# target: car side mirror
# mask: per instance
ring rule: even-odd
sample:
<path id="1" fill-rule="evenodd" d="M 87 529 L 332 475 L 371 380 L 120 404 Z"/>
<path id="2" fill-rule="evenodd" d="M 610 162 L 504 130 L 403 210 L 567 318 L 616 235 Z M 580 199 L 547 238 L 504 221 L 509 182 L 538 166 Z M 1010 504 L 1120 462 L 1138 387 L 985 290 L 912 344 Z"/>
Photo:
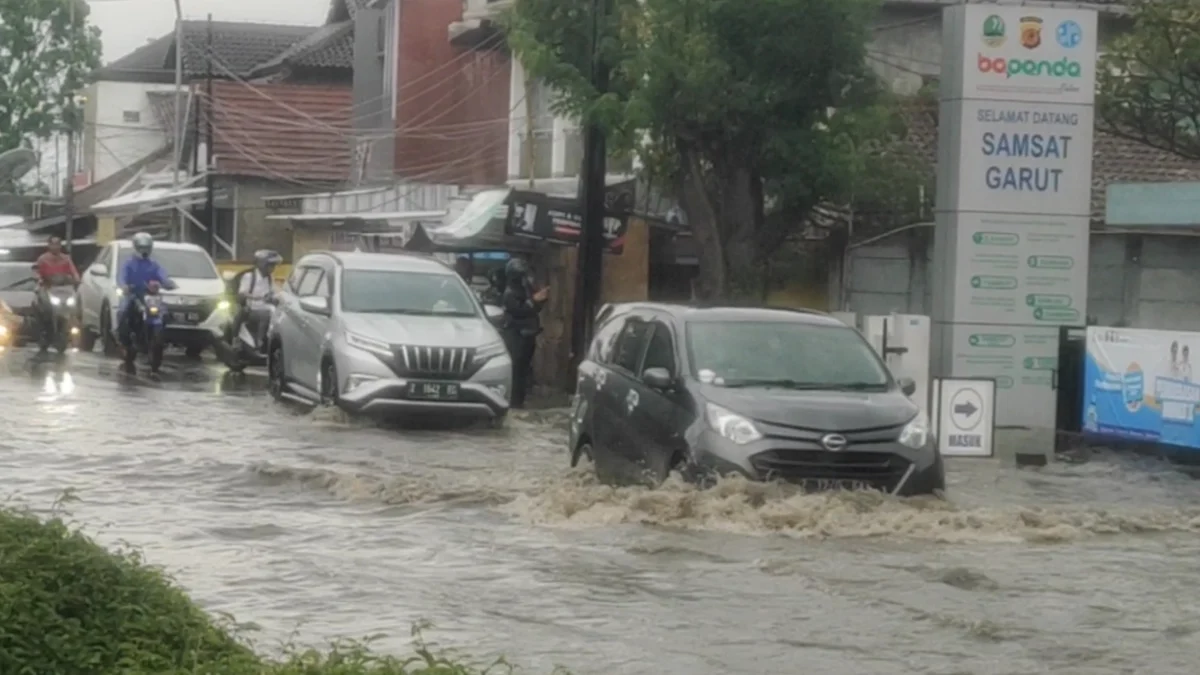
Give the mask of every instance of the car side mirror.
<path id="1" fill-rule="evenodd" d="M 487 318 L 493 323 L 497 323 L 503 319 L 504 313 L 503 309 L 495 305 L 485 304 L 484 307 Z"/>
<path id="2" fill-rule="evenodd" d="M 89 270 L 90 274 L 97 276 L 108 276 L 108 269 L 106 265 L 102 263 L 96 263 L 91 266 Z"/>
<path id="3" fill-rule="evenodd" d="M 642 380 L 651 388 L 663 391 L 671 390 L 674 386 L 674 379 L 671 374 L 666 368 L 657 367 L 653 367 L 645 370 L 642 375 Z"/>
<path id="4" fill-rule="evenodd" d="M 907 397 L 911 397 L 916 392 L 917 386 L 916 382 L 912 378 L 906 377 L 902 377 L 898 379 L 898 383 L 903 394 Z"/>
<path id="5" fill-rule="evenodd" d="M 331 316 L 331 310 L 328 298 L 321 296 L 308 296 L 300 299 L 299 303 L 302 309 L 310 313 L 325 316 Z"/>

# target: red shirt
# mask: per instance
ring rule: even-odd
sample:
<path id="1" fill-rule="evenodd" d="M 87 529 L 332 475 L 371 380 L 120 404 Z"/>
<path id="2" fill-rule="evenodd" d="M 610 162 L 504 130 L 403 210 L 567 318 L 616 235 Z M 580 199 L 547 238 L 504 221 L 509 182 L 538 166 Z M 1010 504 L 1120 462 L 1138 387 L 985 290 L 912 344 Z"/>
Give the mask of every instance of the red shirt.
<path id="1" fill-rule="evenodd" d="M 39 276 L 43 281 L 47 281 L 55 276 L 67 276 L 73 279 L 78 279 L 78 272 L 70 257 L 64 254 L 55 255 L 49 252 L 45 252 L 39 257 L 36 263 L 37 272 Z"/>

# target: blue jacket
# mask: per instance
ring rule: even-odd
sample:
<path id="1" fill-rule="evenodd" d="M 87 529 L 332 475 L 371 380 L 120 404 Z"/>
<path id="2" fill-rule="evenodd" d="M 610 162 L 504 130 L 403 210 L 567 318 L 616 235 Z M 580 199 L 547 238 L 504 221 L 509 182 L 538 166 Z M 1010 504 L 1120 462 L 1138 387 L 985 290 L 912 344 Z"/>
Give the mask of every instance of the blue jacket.
<path id="1" fill-rule="evenodd" d="M 169 278 L 165 270 L 153 259 L 134 256 L 124 263 L 118 275 L 118 286 L 122 288 L 131 287 L 134 296 L 141 297 L 146 293 L 149 282 L 156 281 L 164 288 L 171 288 L 175 285 Z"/>

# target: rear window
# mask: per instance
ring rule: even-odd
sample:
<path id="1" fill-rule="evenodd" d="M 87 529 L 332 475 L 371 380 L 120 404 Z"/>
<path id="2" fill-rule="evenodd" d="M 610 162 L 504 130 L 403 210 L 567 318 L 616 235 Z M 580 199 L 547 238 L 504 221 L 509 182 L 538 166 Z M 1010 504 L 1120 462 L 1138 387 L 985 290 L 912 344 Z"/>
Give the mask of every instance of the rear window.
<path id="1" fill-rule="evenodd" d="M 197 250 L 181 249 L 156 249 L 151 253 L 151 258 L 159 263 L 170 277 L 174 279 L 219 279 L 218 274 L 214 264 L 207 254 Z M 118 270 L 133 256 L 133 250 L 129 248 L 122 248 L 119 253 Z"/>

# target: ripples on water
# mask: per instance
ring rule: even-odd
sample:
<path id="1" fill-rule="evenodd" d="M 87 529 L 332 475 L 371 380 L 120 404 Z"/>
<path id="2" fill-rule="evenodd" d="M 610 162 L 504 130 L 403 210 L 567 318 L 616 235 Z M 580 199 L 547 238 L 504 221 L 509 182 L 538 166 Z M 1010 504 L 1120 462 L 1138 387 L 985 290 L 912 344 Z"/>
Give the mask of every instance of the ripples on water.
<path id="1" fill-rule="evenodd" d="M 586 472 L 567 470 L 564 419 L 544 414 L 519 416 L 502 432 L 401 431 L 353 421 L 331 410 L 305 414 L 275 405 L 257 393 L 221 396 L 209 376 L 122 387 L 102 362 L 75 372 L 73 393 L 31 375 L 0 378 L 0 425 L 13 431 L 0 440 L 0 469 L 9 491 L 42 505 L 67 486 L 80 491 L 73 511 L 106 541 L 124 539 L 144 547 L 208 605 L 262 625 L 265 640 L 283 638 L 299 624 L 301 639 L 387 632 L 385 648 L 402 649 L 411 621 L 432 619 L 439 640 L 490 653 L 506 652 L 539 668 L 563 662 L 585 673 L 738 673 L 791 672 L 874 673 L 1192 673 L 1188 656 L 1200 653 L 1200 606 L 1181 599 L 1195 596 L 1200 518 L 1197 483 L 1153 463 L 1113 457 L 1083 465 L 1019 472 L 987 462 L 950 463 L 950 501 L 849 493 L 811 495 L 731 478 L 704 492 L 674 480 L 659 490 L 599 486 Z"/>

